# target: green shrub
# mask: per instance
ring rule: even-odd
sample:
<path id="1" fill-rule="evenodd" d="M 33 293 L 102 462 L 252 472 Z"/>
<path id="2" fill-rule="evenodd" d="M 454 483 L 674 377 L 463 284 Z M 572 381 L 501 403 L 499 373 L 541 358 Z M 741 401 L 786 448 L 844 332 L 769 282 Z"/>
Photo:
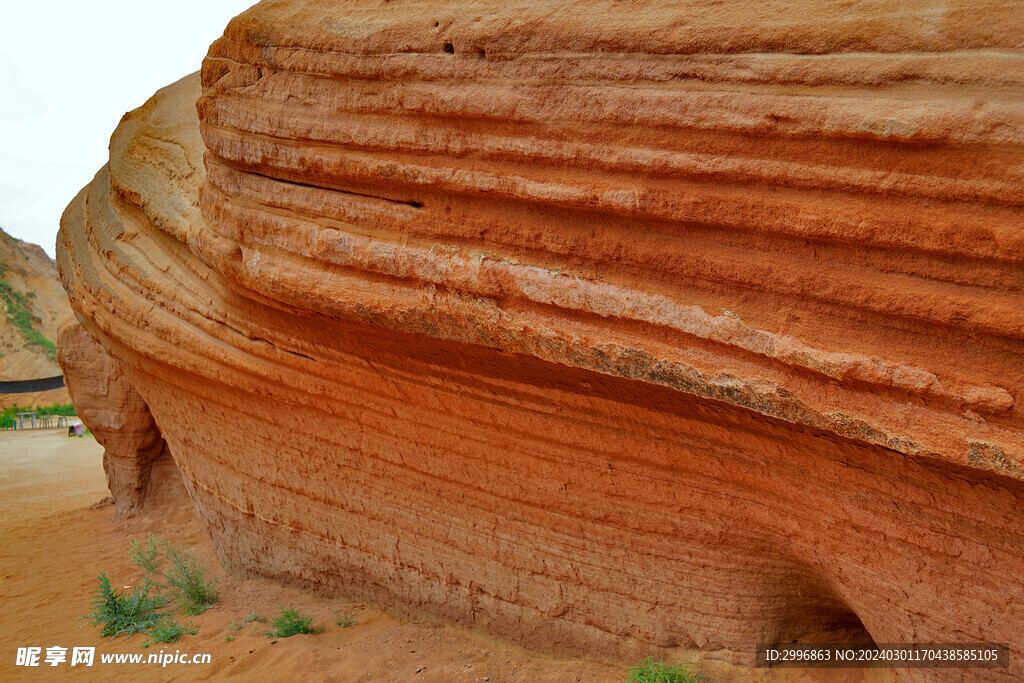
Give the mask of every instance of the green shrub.
<path id="1" fill-rule="evenodd" d="M 206 581 L 207 564 L 190 549 L 180 548 L 149 534 L 144 546 L 134 539 L 130 547 L 129 556 L 146 574 L 147 578 L 155 585 L 165 590 L 177 601 L 179 606 L 185 614 L 194 615 L 200 614 L 218 601 L 215 580 Z"/>
<path id="2" fill-rule="evenodd" d="M 630 669 L 626 683 L 695 683 L 705 679 L 696 669 L 694 665 L 689 663 L 668 666 L 659 661 L 655 662 L 652 657 L 647 657 L 637 665 Z"/>
<path id="3" fill-rule="evenodd" d="M 91 604 L 93 611 L 86 619 L 95 626 L 102 626 L 101 636 L 112 637 L 141 633 L 157 626 L 171 612 L 158 610 L 166 605 L 165 597 L 151 594 L 152 587 L 148 581 L 130 593 L 125 593 L 113 589 L 106 574 L 102 573 L 98 577 L 99 585 Z"/>
<path id="4" fill-rule="evenodd" d="M 209 566 L 191 550 L 183 550 L 168 545 L 167 556 L 171 566 L 165 575 L 172 590 L 176 592 L 179 605 L 186 614 L 196 615 L 203 612 L 219 600 L 215 580 L 206 581 L 205 576 Z"/>
<path id="5" fill-rule="evenodd" d="M 37 412 L 40 417 L 47 416 L 74 416 L 75 412 L 72 404 L 68 403 L 66 404 L 55 404 L 48 406 L 22 406 L 18 404 L 13 405 L 0 411 L 0 424 L 3 420 L 16 419 L 17 413 L 30 412 Z"/>
<path id="6" fill-rule="evenodd" d="M 150 534 L 143 545 L 135 540 L 130 544 L 129 557 L 146 573 L 142 586 L 127 594 L 113 589 L 105 572 L 99 576 L 99 587 L 94 595 L 92 613 L 86 617 L 93 625 L 102 626 L 101 636 L 128 635 L 145 632 L 149 635 L 142 646 L 147 647 L 153 644 L 177 642 L 184 634 L 195 634 L 198 630 L 179 624 L 171 618 L 172 610 L 160 610 L 174 598 L 185 614 L 199 614 L 218 600 L 214 582 L 205 580 L 207 565 L 191 550 L 177 547 Z"/>
<path id="7" fill-rule="evenodd" d="M 144 571 L 147 577 L 158 576 L 162 576 L 161 541 L 151 533 L 147 537 L 145 547 L 136 539 L 131 542 L 129 548 L 129 558 Z"/>
<path id="8" fill-rule="evenodd" d="M 55 404 L 48 406 L 41 406 L 34 409 L 42 416 L 75 416 L 76 414 L 73 404 L 69 403 L 64 404 Z"/>
<path id="9" fill-rule="evenodd" d="M 312 618 L 302 614 L 297 610 L 280 608 L 281 614 L 271 622 L 272 630 L 265 632 L 266 637 L 285 638 L 300 634 L 316 634 L 322 632 L 321 628 L 312 628 Z"/>
<path id="10" fill-rule="evenodd" d="M 357 624 L 350 613 L 339 616 L 337 620 L 337 624 L 342 628 L 348 628 L 353 626 Z"/>
<path id="11" fill-rule="evenodd" d="M 33 408 L 22 406 L 16 403 L 13 405 L 4 409 L 0 414 L 0 420 L 12 420 L 17 419 L 17 413 L 26 412 L 30 412 Z"/>
<path id="12" fill-rule="evenodd" d="M 185 634 L 195 635 L 199 631 L 193 628 L 185 627 L 172 620 L 168 617 L 149 630 L 147 640 L 143 643 L 143 647 L 148 647 L 153 644 L 160 643 L 170 643 L 178 641 Z"/>

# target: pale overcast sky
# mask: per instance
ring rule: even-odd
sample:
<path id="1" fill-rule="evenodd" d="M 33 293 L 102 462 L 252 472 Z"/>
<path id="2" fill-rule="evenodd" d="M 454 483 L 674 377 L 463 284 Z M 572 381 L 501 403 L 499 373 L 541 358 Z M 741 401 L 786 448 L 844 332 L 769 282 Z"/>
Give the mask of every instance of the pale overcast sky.
<path id="1" fill-rule="evenodd" d="M 124 113 L 144 103 L 157 89 L 199 69 L 210 43 L 220 35 L 229 20 L 257 0 L 178 0 L 173 3 L 154 3 L 136 0 L 61 0 L 54 2 L 35 0 L 28 2 L 4 2 L 0 8 L 0 227 L 13 236 L 39 244 L 53 257 L 60 215 L 67 204 L 107 160 L 109 136 Z"/>

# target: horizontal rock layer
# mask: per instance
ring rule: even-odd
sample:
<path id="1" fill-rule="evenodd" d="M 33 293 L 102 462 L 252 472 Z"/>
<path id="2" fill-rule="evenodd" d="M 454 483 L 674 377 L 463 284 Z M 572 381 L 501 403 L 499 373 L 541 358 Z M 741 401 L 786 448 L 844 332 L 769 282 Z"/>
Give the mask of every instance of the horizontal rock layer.
<path id="1" fill-rule="evenodd" d="M 1000 451 L 1018 476 L 1023 442 L 1016 393 L 1024 385 L 1022 287 L 1024 177 L 1020 165 L 1024 131 L 1020 54 L 979 50 L 1018 47 L 1019 35 L 934 39 L 926 25 L 871 54 L 808 54 L 827 31 L 808 19 L 768 53 L 740 54 L 725 17 L 717 24 L 688 3 L 656 13 L 658 30 L 646 38 L 632 29 L 612 40 L 532 15 L 482 20 L 436 12 L 436 25 L 401 2 L 367 13 L 300 5 L 254 10 L 234 21 L 205 62 L 200 114 L 208 174 L 200 205 L 208 227 L 189 241 L 206 262 L 242 287 L 298 307 L 652 381 L 910 453 L 928 453 L 967 463 L 973 450 Z M 890 14 L 869 12 L 844 19 L 869 42 L 868 26 L 894 22 Z M 716 55 L 689 40 L 696 23 L 713 33 L 726 51 Z M 611 35 L 640 19 L 604 8 Z M 971 4 L 982 26 L 999 10 Z M 432 312 L 457 306 L 464 311 L 434 322 Z M 507 43 L 526 32 L 523 46 Z"/>
<path id="2" fill-rule="evenodd" d="M 118 359 L 152 410 L 227 567 L 478 626 L 545 649 L 619 657 L 654 646 L 695 648 L 744 662 L 757 642 L 802 638 L 1020 642 L 1024 434 L 1021 417 L 1024 266 L 1021 19 L 996 2 L 858 8 L 787 6 L 779 17 L 746 2 L 712 13 L 691 2 L 596 5 L 575 22 L 547 8 L 406 2 L 381 4 L 263 3 L 233 21 L 204 62 L 201 87 L 193 76 L 168 88 L 123 120 L 111 142 L 111 162 L 65 212 L 58 261 L 74 306 L 97 339 Z"/>

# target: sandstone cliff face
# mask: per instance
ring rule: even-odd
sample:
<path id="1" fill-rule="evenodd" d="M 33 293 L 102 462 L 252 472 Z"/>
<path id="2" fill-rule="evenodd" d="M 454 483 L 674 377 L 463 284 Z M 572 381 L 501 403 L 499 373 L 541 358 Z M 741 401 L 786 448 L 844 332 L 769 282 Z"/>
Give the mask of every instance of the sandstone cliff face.
<path id="1" fill-rule="evenodd" d="M 77 414 L 105 449 L 103 463 L 116 511 L 120 514 L 133 514 L 141 511 L 149 499 L 184 496 L 179 474 L 148 408 L 115 361 L 77 321 L 69 321 L 58 332 L 58 356 Z"/>
<path id="2" fill-rule="evenodd" d="M 55 264 L 39 246 L 17 240 L 0 230 L 0 381 L 15 381 L 53 377 L 61 373 L 55 357 L 54 343 L 59 325 L 73 318 L 67 296 L 61 284 Z M 6 407 L 17 403 L 24 406 L 66 403 L 70 400 L 67 391 L 62 389 L 23 394 L 0 394 L 0 407 Z"/>
<path id="3" fill-rule="evenodd" d="M 676 646 L 747 663 L 757 642 L 872 638 L 879 642 L 1008 642 L 1019 653 L 1024 616 L 1024 426 L 1020 396 L 1024 387 L 1023 28 L 1017 11 L 994 2 L 927 3 L 765 7 L 751 2 L 707 9 L 695 2 L 498 5 L 484 2 L 415 3 L 265 2 L 232 21 L 196 76 L 169 86 L 123 120 L 111 141 L 111 161 L 64 213 L 59 263 L 75 309 L 149 404 L 226 567 L 485 629 L 543 649 L 616 657 Z"/>

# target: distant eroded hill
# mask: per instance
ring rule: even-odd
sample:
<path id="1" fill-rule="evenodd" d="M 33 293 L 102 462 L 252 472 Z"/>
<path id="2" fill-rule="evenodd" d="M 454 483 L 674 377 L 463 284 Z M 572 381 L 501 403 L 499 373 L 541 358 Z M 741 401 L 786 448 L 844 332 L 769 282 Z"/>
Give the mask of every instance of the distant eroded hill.
<path id="1" fill-rule="evenodd" d="M 0 230 L 0 294 L 6 315 L 0 315 L 0 381 L 35 379 L 60 375 L 61 371 L 56 361 L 54 342 L 59 325 L 72 317 L 68 300 L 57 273 L 56 265 L 38 245 L 21 241 Z M 66 390 L 59 389 L 31 394 L 8 395 L 0 394 L 0 406 L 6 407 L 15 402 L 24 405 L 70 402 Z"/>

